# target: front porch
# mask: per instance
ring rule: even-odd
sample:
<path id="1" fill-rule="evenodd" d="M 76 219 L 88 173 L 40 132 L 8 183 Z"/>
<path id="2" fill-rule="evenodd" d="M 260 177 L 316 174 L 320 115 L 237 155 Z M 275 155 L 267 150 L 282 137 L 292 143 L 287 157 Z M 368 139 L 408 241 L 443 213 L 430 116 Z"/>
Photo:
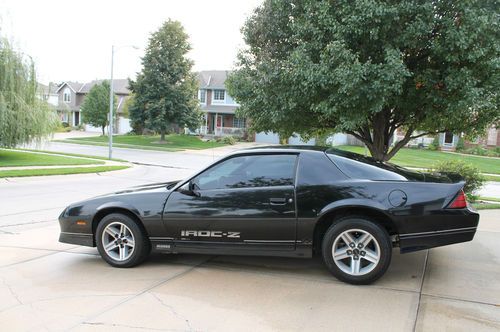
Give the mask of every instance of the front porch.
<path id="1" fill-rule="evenodd" d="M 231 136 L 244 137 L 246 134 L 246 119 L 237 118 L 234 114 L 230 114 L 218 113 L 206 112 L 204 116 L 205 125 L 201 126 L 197 131 L 198 134 L 206 136 L 220 137 L 225 136 Z"/>

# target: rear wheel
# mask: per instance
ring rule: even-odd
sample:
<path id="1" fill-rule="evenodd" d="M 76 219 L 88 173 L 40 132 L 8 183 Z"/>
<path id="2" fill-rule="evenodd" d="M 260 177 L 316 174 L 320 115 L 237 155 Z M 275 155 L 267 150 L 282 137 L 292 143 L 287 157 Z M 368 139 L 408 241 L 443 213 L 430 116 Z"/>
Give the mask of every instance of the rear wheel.
<path id="1" fill-rule="evenodd" d="M 352 216 L 343 218 L 331 226 L 327 231 L 323 239 L 322 248 L 322 252 L 325 263 L 333 275 L 340 280 L 353 284 L 367 284 L 373 282 L 382 276 L 385 272 L 390 264 L 392 253 L 392 245 L 387 231 L 375 223 L 363 217 Z"/>
<path id="2" fill-rule="evenodd" d="M 114 213 L 106 216 L 99 222 L 96 232 L 96 242 L 98 250 L 102 258 L 109 264 L 115 267 L 132 267 L 141 263 L 146 259 L 150 251 L 150 244 L 147 237 L 137 223 L 128 216 L 123 214 Z"/>

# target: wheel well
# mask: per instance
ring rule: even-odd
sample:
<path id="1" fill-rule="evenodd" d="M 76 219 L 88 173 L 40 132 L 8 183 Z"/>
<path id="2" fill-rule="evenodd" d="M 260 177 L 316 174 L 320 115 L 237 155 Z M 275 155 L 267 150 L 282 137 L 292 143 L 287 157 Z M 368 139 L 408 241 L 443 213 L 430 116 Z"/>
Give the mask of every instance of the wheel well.
<path id="1" fill-rule="evenodd" d="M 371 220 L 383 227 L 387 231 L 389 235 L 399 234 L 397 228 L 392 220 L 387 215 L 375 209 L 363 207 L 349 207 L 335 210 L 327 213 L 320 218 L 316 224 L 313 236 L 313 248 L 315 253 L 321 253 L 321 246 L 324 235 L 331 225 L 341 218 L 351 215 L 368 217 Z"/>
<path id="2" fill-rule="evenodd" d="M 131 218 L 142 230 L 147 237 L 148 234 L 142 222 L 138 216 L 129 210 L 122 208 L 110 207 L 112 208 L 106 208 L 101 210 L 97 212 L 93 219 L 92 224 L 92 234 L 94 234 L 94 246 L 95 244 L 95 239 L 97 227 L 100 221 L 106 216 L 113 213 L 118 213 L 123 214 Z"/>

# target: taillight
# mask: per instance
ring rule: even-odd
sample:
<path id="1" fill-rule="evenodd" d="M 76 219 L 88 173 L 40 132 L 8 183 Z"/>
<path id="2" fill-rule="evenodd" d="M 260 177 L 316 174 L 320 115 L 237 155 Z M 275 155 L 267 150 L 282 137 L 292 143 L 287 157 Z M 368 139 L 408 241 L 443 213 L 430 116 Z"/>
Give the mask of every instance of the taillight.
<path id="1" fill-rule="evenodd" d="M 454 199 L 448 206 L 448 208 L 453 209 L 459 209 L 466 208 L 467 206 L 466 196 L 463 190 L 460 190 L 456 197 Z"/>

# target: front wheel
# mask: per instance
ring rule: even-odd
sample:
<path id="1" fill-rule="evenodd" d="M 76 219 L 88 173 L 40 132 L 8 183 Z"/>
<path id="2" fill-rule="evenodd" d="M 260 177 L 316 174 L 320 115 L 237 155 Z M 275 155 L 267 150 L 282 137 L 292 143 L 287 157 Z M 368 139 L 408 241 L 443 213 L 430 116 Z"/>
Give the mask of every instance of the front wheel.
<path id="1" fill-rule="evenodd" d="M 342 281 L 353 284 L 368 284 L 373 282 L 382 276 L 386 271 L 390 263 L 392 254 L 392 245 L 387 231 L 375 223 L 363 217 L 346 217 L 333 224 L 327 231 L 323 239 L 322 248 L 323 259 L 332 274 L 337 278 Z"/>
<path id="2" fill-rule="evenodd" d="M 98 250 L 102 258 L 109 264 L 115 267 L 131 267 L 142 263 L 148 256 L 150 249 L 150 244 L 145 234 L 135 221 L 126 215 L 117 213 L 113 213 L 106 216 L 101 220 L 97 227 L 96 234 L 96 242 Z"/>

